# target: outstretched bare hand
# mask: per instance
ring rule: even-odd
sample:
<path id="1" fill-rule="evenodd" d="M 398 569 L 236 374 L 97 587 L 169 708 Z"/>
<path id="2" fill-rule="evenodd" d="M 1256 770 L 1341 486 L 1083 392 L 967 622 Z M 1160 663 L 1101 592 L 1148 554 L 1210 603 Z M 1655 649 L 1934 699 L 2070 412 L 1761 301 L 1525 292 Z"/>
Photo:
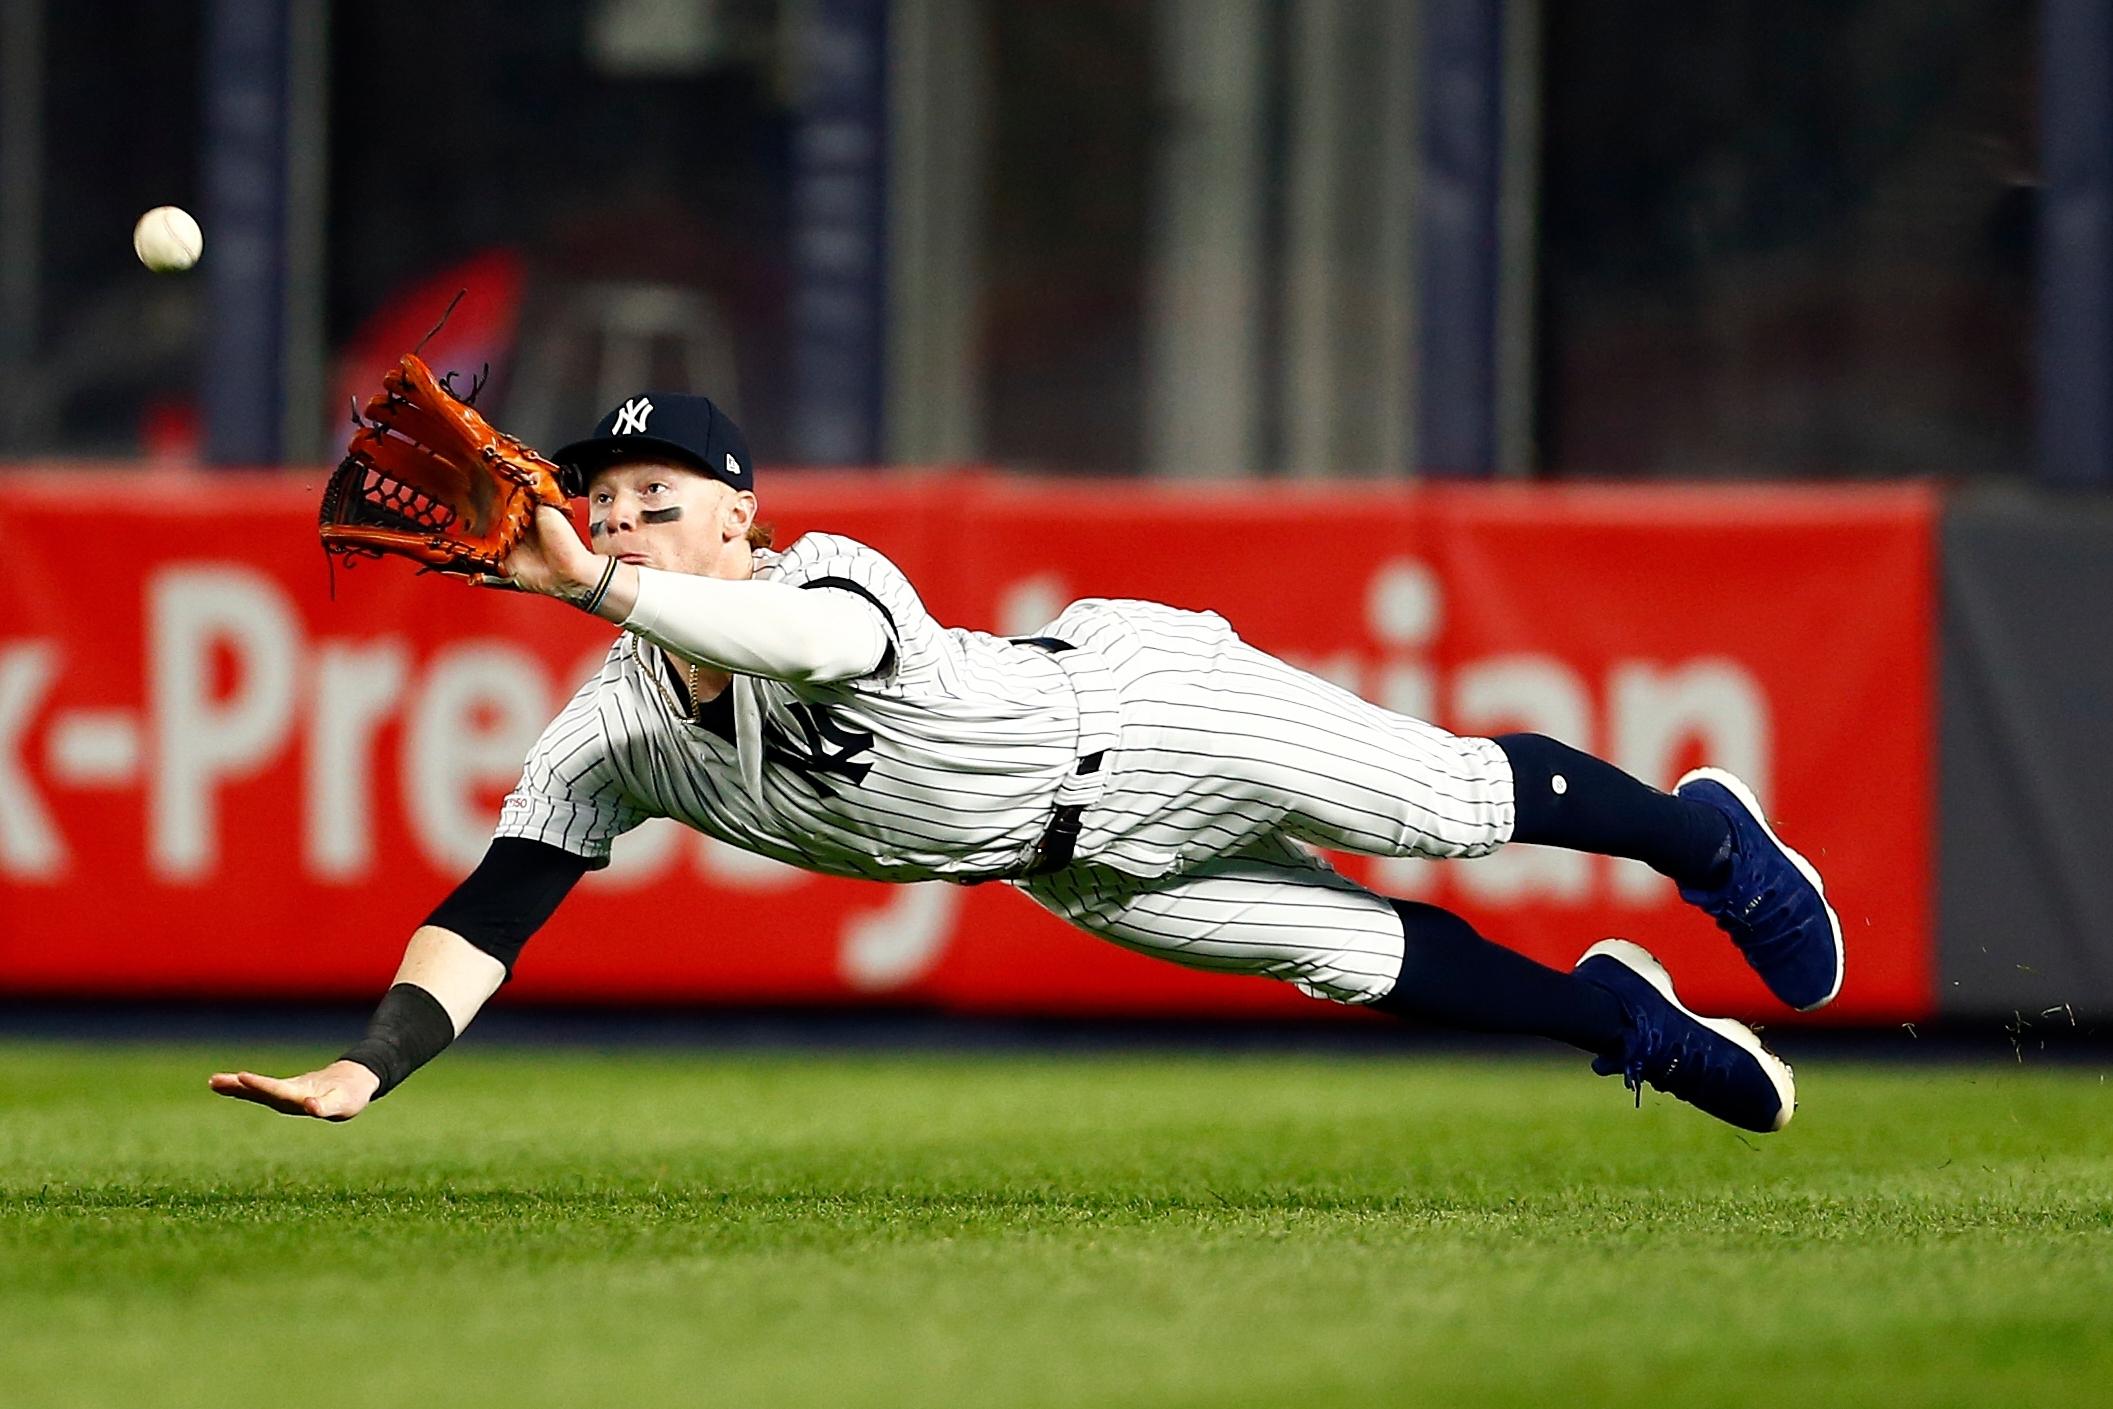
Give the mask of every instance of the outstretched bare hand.
<path id="1" fill-rule="evenodd" d="M 263 1105 L 284 1114 L 338 1121 L 353 1119 L 370 1104 L 381 1079 L 364 1064 L 342 1059 L 317 1071 L 289 1078 L 276 1078 L 247 1072 L 215 1073 L 209 1079 L 209 1088 L 218 1094 Z"/>

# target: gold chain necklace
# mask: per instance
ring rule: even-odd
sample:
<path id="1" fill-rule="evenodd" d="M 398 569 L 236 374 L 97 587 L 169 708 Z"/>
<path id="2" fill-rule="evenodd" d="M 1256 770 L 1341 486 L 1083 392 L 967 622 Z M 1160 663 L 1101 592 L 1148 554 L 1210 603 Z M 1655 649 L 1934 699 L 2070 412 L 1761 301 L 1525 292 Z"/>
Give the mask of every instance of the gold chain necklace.
<path id="1" fill-rule="evenodd" d="M 694 661 L 687 664 L 686 681 L 690 698 L 692 718 L 701 715 L 700 680 L 700 665 Z"/>

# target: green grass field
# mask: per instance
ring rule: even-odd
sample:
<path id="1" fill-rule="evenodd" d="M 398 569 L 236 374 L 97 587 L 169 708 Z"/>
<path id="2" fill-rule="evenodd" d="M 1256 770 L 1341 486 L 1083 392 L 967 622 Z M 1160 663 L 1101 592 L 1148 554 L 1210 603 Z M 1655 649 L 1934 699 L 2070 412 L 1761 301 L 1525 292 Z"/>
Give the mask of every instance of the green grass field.
<path id="1" fill-rule="evenodd" d="M 1950 1405 L 2106 1403 L 2113 1377 L 2113 1089 L 2095 1068 L 1874 1068 L 1806 1062 L 1801 1116 L 1784 1135 L 1747 1138 L 1654 1095 L 1642 1107 L 1574 1062 L 1184 1055 L 1160 1057 L 826 1056 L 482 1050 L 468 1043 L 356 1123 L 325 1127 L 209 1097 L 203 1079 L 221 1061 L 285 1068 L 312 1054 L 37 1045 L 0 1046 L 0 1405 L 56 1405 L 828 1405 L 1525 1405 L 1723 1403 Z"/>

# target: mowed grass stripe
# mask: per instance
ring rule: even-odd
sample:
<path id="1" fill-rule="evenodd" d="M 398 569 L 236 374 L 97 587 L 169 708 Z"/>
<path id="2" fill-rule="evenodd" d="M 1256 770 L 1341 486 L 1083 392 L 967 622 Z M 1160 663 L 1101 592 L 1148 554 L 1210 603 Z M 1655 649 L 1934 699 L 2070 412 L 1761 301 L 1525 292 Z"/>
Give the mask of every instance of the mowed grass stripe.
<path id="1" fill-rule="evenodd" d="M 1747 1138 L 1654 1096 L 1642 1108 L 1574 1062 L 1179 1055 L 1122 1057 L 627 1055 L 481 1050 L 470 1042 L 362 1119 L 340 1128 L 278 1118 L 206 1095 L 204 1074 L 229 1061 L 268 1070 L 306 1065 L 307 1053 L 26 1045 L 0 1047 L 0 1401 L 9 1405 L 370 1403 L 413 1398 L 460 1404 L 1536 1404 L 1799 1395 L 1820 1403 L 2095 1403 L 2112 1374 L 2113 1092 L 2093 1069 L 1801 1068 L 1806 1108 L 1784 1136 Z"/>

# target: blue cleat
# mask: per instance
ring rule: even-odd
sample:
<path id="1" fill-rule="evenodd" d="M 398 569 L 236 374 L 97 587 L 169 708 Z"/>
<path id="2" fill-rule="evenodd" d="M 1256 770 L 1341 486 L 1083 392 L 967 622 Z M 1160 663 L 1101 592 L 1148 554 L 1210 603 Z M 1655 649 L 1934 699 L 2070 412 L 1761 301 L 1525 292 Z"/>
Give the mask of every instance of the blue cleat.
<path id="1" fill-rule="evenodd" d="M 1838 995 L 1844 977 L 1844 954 L 1840 921 L 1826 899 L 1819 874 L 1800 854 L 1783 843 L 1771 829 L 1754 794 L 1738 778 L 1719 769 L 1702 768 L 1682 776 L 1674 790 L 1677 796 L 1713 806 L 1730 820 L 1733 842 L 1728 879 L 1720 886 L 1707 890 L 1680 888 L 1682 899 L 1708 913 L 1742 951 L 1746 960 L 1780 1000 L 1802 1012 L 1824 1007 Z"/>
<path id="2" fill-rule="evenodd" d="M 1704 1018 L 1687 1009 L 1675 995 L 1668 972 L 1644 949 L 1625 939 L 1606 939 L 1591 947 L 1573 969 L 1577 977 L 1611 992 L 1628 1018 L 1622 1049 L 1594 1059 L 1593 1070 L 1602 1076 L 1620 1073 L 1640 1104 L 1642 1085 L 1646 1083 L 1719 1119 L 1749 1131 L 1771 1133 L 1788 1125 L 1796 1106 L 1791 1068 L 1767 1050 L 1749 1027 L 1733 1020 Z"/>

